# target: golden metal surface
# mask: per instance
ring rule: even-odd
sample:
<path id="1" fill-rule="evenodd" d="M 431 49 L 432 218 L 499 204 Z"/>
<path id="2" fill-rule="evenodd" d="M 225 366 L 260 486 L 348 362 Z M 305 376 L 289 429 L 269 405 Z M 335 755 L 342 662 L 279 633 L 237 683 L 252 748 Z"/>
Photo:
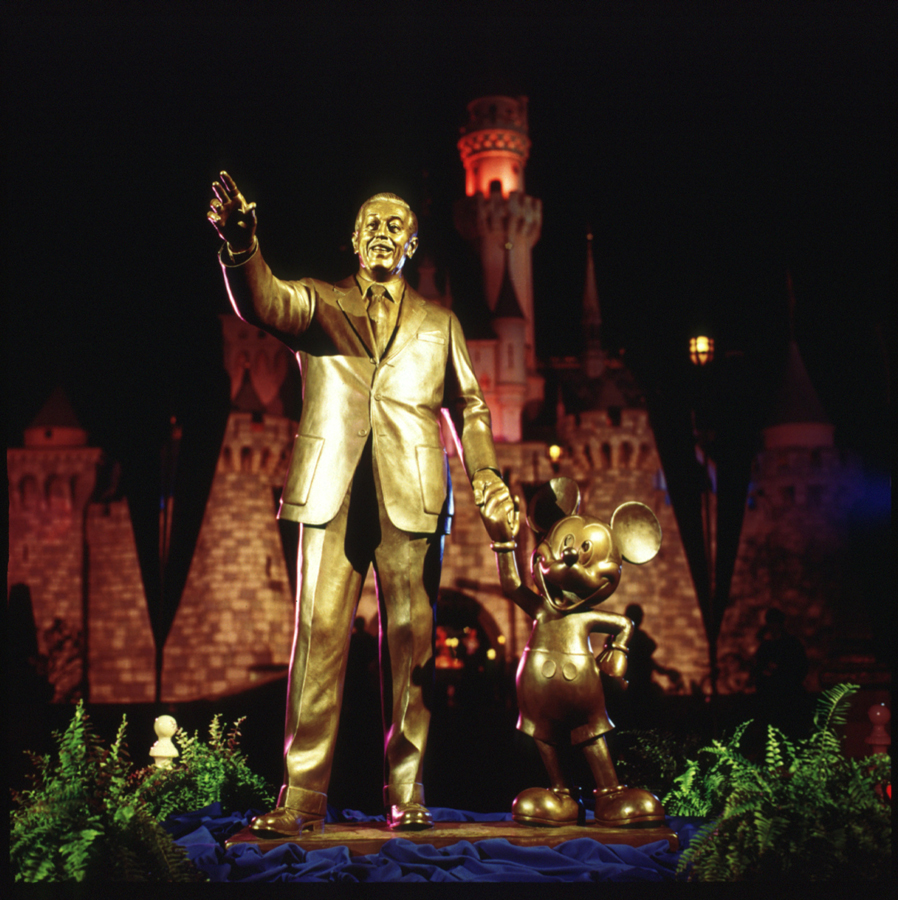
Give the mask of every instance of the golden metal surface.
<path id="1" fill-rule="evenodd" d="M 418 829 L 430 826 L 420 781 L 429 723 L 429 685 L 432 680 L 432 626 L 444 537 L 451 512 L 447 456 L 441 440 L 441 406 L 446 406 L 481 515 L 501 540 L 510 540 L 517 522 L 513 498 L 499 476 L 489 416 L 456 316 L 448 310 L 419 296 L 402 278 L 403 266 L 418 247 L 417 220 L 405 201 L 391 194 L 376 194 L 360 207 L 351 241 L 360 265 L 356 275 L 334 284 L 314 279 L 282 280 L 273 275 L 260 250 L 255 204 L 246 201 L 232 178 L 224 171 L 215 183 L 208 218 L 225 243 L 219 255 L 230 300 L 239 317 L 281 339 L 298 358 L 303 378 L 303 409 L 281 499 L 279 517 L 301 523 L 299 589 L 285 731 L 285 776 L 277 810 L 258 819 L 258 830 L 295 836 L 298 829 L 318 828 L 325 807 L 345 675 L 349 636 L 366 573 L 374 565 L 379 603 L 385 744 L 386 803 L 394 829 Z"/>
<path id="2" fill-rule="evenodd" d="M 590 517 L 574 515 L 579 505 L 579 492 L 574 481 L 558 477 L 539 490 L 530 505 L 528 519 L 537 532 L 538 544 L 530 563 L 535 592 L 522 584 L 514 554 L 505 551 L 496 555 L 503 592 L 534 619 L 533 630 L 520 661 L 516 681 L 520 715 L 517 728 L 533 737 L 551 780 L 551 790 L 529 788 L 519 794 L 512 809 L 516 822 L 555 827 L 569 826 L 574 809 L 566 800 L 574 789 L 562 761 L 560 747 L 569 743 L 583 752 L 596 784 L 596 816 L 604 826 L 634 826 L 663 822 L 664 813 L 658 800 L 648 792 L 620 785 L 603 735 L 613 727 L 606 713 L 601 676 L 602 671 L 626 685 L 627 649 L 634 625 L 625 616 L 593 608 L 613 594 L 621 579 L 622 561 L 648 562 L 660 548 L 661 529 L 652 511 L 641 503 L 626 503 L 616 509 L 610 526 Z M 591 632 L 613 635 L 597 659 L 593 657 L 589 639 Z M 486 528 L 495 542 L 505 539 L 488 521 Z"/>

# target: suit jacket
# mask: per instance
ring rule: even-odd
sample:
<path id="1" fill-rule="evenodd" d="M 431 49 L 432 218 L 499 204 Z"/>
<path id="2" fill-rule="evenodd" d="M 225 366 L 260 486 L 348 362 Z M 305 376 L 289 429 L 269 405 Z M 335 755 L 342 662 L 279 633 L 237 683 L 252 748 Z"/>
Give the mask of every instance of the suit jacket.
<path id="1" fill-rule="evenodd" d="M 408 532 L 434 532 L 451 504 L 447 456 L 442 443 L 439 419 L 442 406 L 450 413 L 469 478 L 482 468 L 498 469 L 488 413 L 456 315 L 438 304 L 424 299 L 406 284 L 394 337 L 382 360 L 378 360 L 364 298 L 354 277 L 332 284 L 313 279 L 286 281 L 274 277 L 258 249 L 245 263 L 232 265 L 223 251 L 220 257 L 231 302 L 238 316 L 278 337 L 296 353 L 303 379 L 303 408 L 281 501 L 279 517 L 311 525 L 324 525 L 335 516 L 349 486 L 370 433 L 387 513 L 395 526 Z"/>

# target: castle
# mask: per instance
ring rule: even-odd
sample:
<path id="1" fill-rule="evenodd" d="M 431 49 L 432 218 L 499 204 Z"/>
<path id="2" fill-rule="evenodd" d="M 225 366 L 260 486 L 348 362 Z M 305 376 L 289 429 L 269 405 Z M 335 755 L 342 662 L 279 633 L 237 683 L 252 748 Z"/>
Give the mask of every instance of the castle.
<path id="1" fill-rule="evenodd" d="M 708 643 L 651 427 L 637 387 L 621 360 L 603 347 L 591 237 L 586 240 L 583 310 L 584 354 L 553 362 L 555 376 L 576 385 L 591 407 L 570 414 L 558 407 L 552 443 L 528 439 L 528 427 L 545 407 L 545 371 L 536 356 L 531 253 L 542 226 L 541 202 L 525 193 L 524 174 L 530 146 L 526 98 L 486 97 L 473 101 L 458 146 L 466 177 L 466 194 L 455 207 L 455 225 L 480 260 L 487 317 L 467 345 L 492 415 L 500 467 L 523 510 L 536 488 L 556 475 L 570 476 L 580 485 L 583 512 L 608 520 L 619 503 L 637 499 L 654 509 L 665 538 L 654 563 L 625 572 L 620 588 L 605 606 L 618 613 L 637 602 L 644 611 L 643 628 L 659 643 L 655 659 L 666 673 L 656 677 L 660 691 L 709 691 Z M 293 360 L 285 346 L 233 316 L 222 316 L 225 367 L 231 380 L 232 407 L 187 581 L 162 654 L 161 700 L 180 701 L 233 693 L 282 675 L 288 663 L 294 615 L 296 535 L 274 515 L 295 429 L 289 399 Z M 61 640 L 67 661 L 48 674 L 59 700 L 86 683 L 94 703 L 154 700 L 154 646 L 127 503 L 107 478 L 96 479 L 102 451 L 86 446 L 86 436 L 61 394 L 55 394 L 25 433 L 24 447 L 8 450 L 10 537 L 8 577 L 11 610 L 30 605 L 37 642 L 25 655 L 53 664 Z M 846 621 L 839 601 L 847 586 L 833 561 L 844 542 L 848 510 L 863 490 L 860 467 L 840 454 L 793 342 L 784 381 L 784 395 L 755 466 L 731 593 L 718 644 L 721 692 L 744 688 L 763 613 L 772 604 L 795 616 L 812 665 L 808 686 L 816 689 Z M 475 650 L 501 668 L 516 661 L 531 629 L 526 616 L 499 592 L 495 562 L 447 423 L 444 432 L 456 494 L 455 515 L 445 551 L 442 588 L 455 612 L 438 620 L 438 667 L 460 667 Z M 419 292 L 449 306 L 453 298 L 437 290 L 434 265 L 424 252 L 418 268 Z M 372 577 L 368 579 L 359 610 L 372 627 L 377 615 Z M 526 572 L 534 540 L 522 526 L 518 564 Z M 852 628 L 861 636 L 870 625 L 854 616 Z"/>

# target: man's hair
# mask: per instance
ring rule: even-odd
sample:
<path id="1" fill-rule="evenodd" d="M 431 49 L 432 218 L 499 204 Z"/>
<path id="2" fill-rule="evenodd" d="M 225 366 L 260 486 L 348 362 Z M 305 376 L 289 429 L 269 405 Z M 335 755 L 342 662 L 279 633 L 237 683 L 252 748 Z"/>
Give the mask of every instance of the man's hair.
<path id="1" fill-rule="evenodd" d="M 389 192 L 382 192 L 369 197 L 360 207 L 356 217 L 354 231 L 359 233 L 362 223 L 362 215 L 367 205 L 375 201 L 386 200 L 397 203 L 406 209 L 411 219 L 412 229 L 412 237 L 416 236 L 418 231 L 418 221 L 416 216 L 407 202 L 397 195 Z"/>

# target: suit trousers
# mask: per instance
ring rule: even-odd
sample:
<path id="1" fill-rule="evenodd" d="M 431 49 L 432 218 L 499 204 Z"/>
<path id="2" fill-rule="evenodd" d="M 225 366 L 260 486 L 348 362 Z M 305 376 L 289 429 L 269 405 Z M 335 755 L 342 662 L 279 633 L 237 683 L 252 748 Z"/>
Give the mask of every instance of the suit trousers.
<path id="1" fill-rule="evenodd" d="M 442 561 L 443 533 L 411 534 L 395 528 L 386 513 L 370 438 L 336 518 L 324 526 L 301 525 L 299 570 L 300 584 L 289 678 L 285 739 L 285 782 L 278 805 L 323 816 L 337 732 L 352 624 L 369 567 L 373 564 L 378 598 L 385 782 L 393 802 L 423 799 L 420 783 L 430 717 L 433 659 L 434 615 Z"/>

